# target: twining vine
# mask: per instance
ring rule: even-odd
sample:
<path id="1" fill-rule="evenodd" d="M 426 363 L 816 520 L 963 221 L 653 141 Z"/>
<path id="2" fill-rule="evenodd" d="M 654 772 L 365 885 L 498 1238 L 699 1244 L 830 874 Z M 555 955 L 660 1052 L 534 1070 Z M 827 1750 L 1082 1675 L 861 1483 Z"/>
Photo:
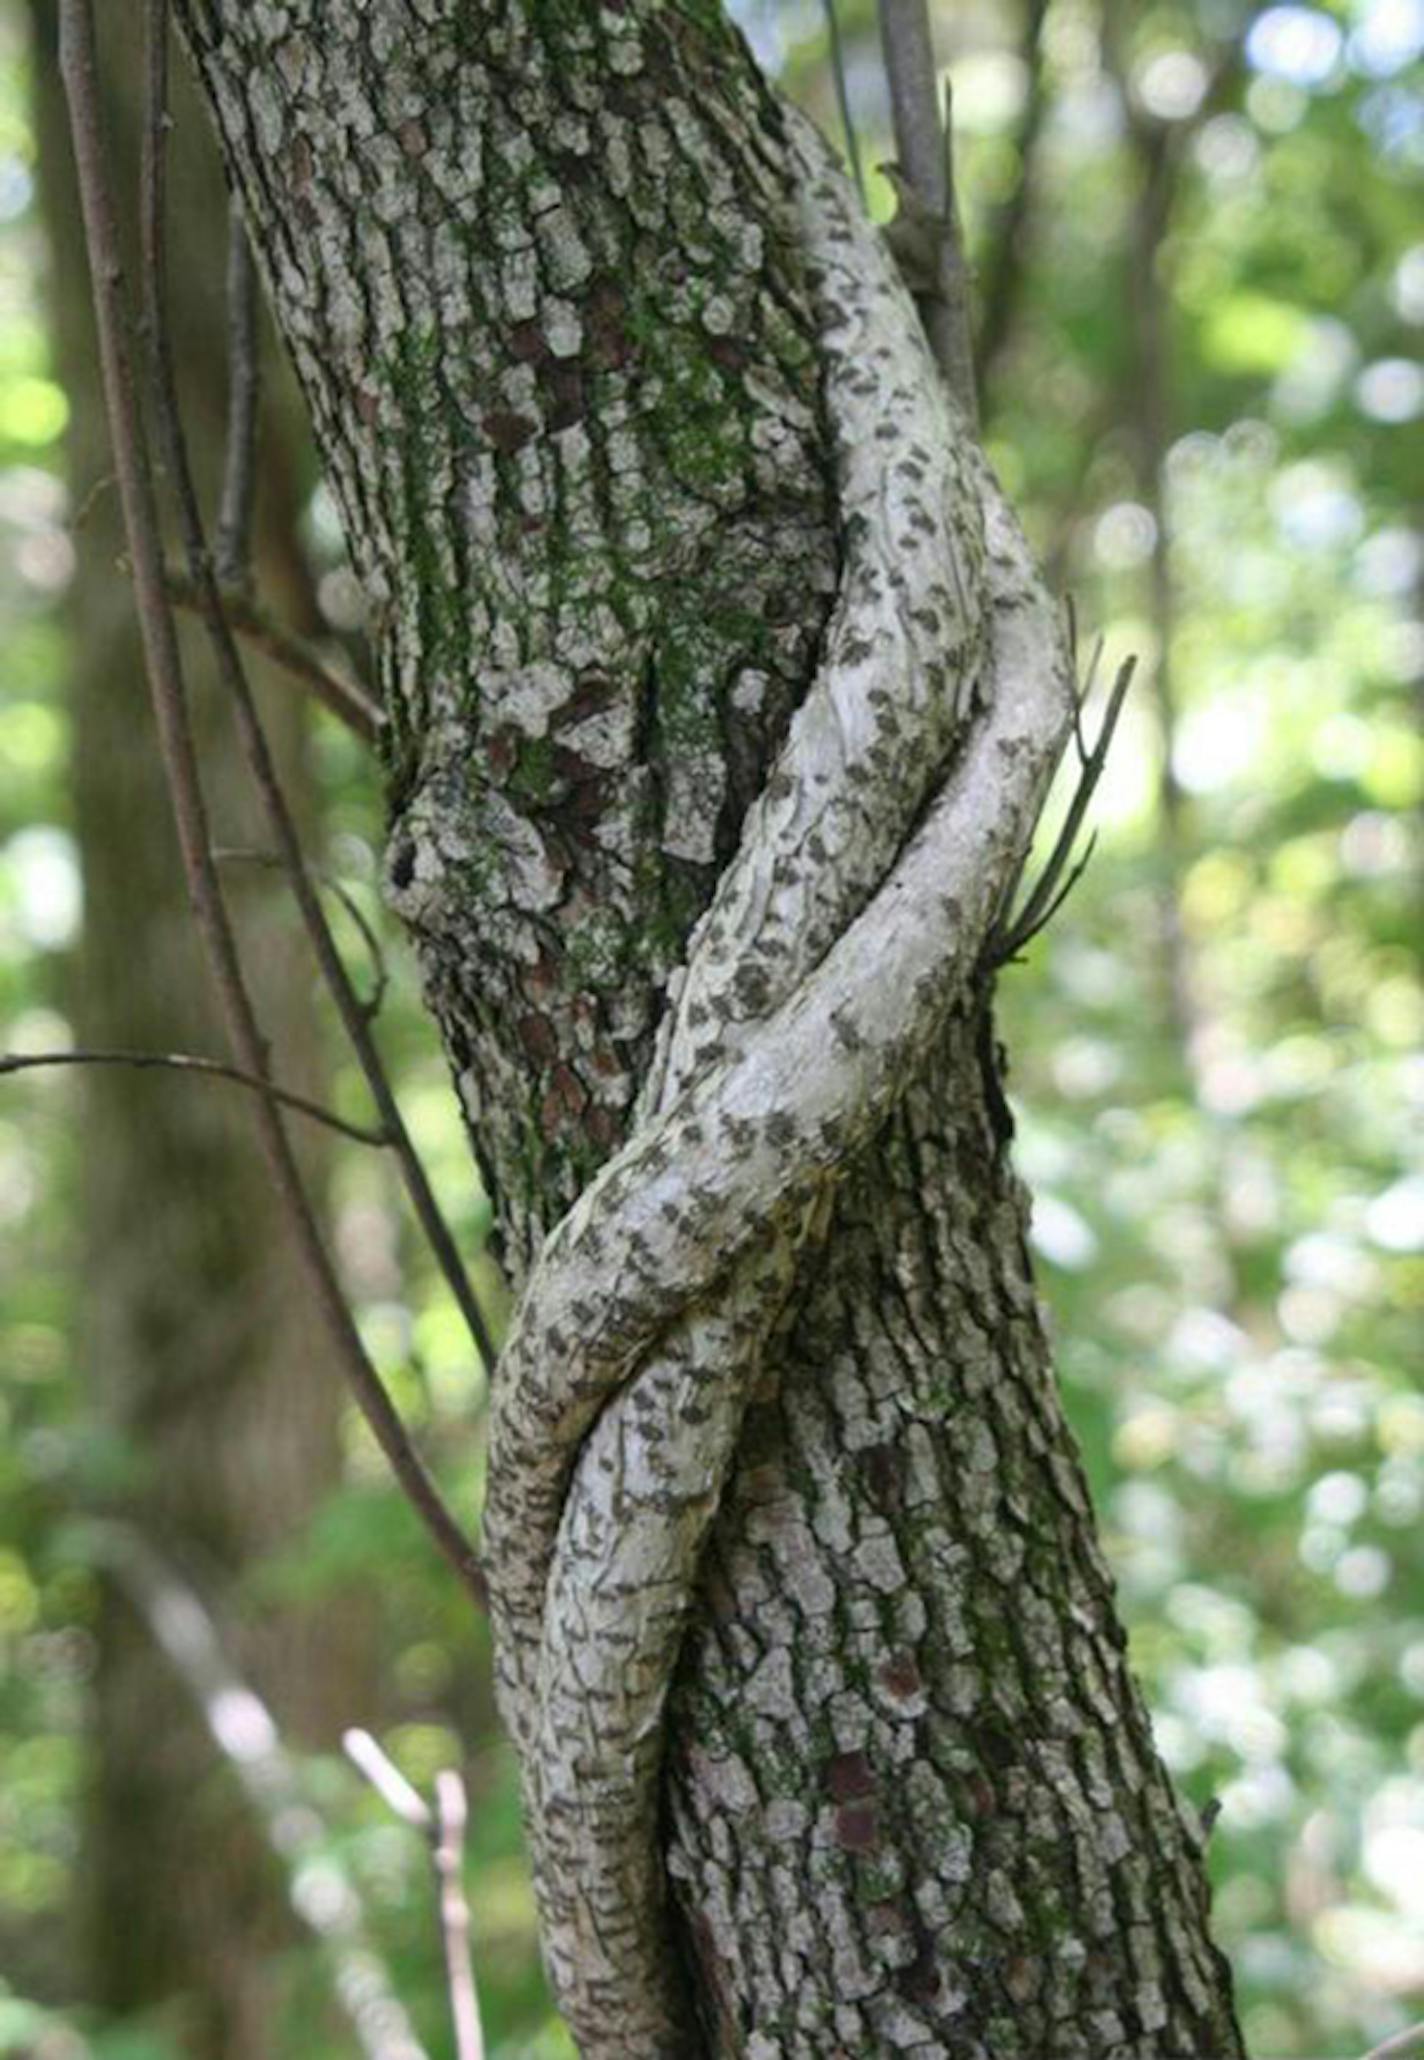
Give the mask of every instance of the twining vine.
<path id="1" fill-rule="evenodd" d="M 501 1700 L 522 1760 L 546 1961 L 584 2055 L 670 2055 L 695 2050 L 670 1944 L 656 1819 L 662 1712 L 707 1535 L 767 1345 L 793 1294 L 799 1253 L 816 1237 L 838 1174 L 885 1116 L 955 1006 L 964 1006 L 1018 871 L 1074 711 L 1065 636 L 1010 514 L 938 372 L 892 260 L 814 130 L 788 111 L 808 275 L 819 319 L 845 549 L 838 596 L 819 669 L 675 985 L 632 1135 L 550 1236 L 525 1290 L 495 1385 L 485 1536 Z"/>
<path id="2" fill-rule="evenodd" d="M 840 585 L 813 680 L 674 982 L 629 1136 L 546 1241 L 532 1271 L 495 1382 L 485 1539 L 501 1698 L 522 1762 L 545 1948 L 560 2002 L 589 2060 L 697 2050 L 671 1939 L 657 1821 L 664 1710 L 708 1533 L 733 1461 L 743 1415 L 778 1342 L 846 1171 L 915 1078 L 951 1018 L 983 1015 L 985 981 L 1053 898 L 1050 878 L 1015 917 L 1009 911 L 1037 814 L 1074 716 L 1067 639 L 1029 556 L 885 246 L 812 130 L 781 111 L 834 451 Z M 87 121 L 80 118 L 109 382 L 134 565 L 196 894 L 206 910 L 241 1072 L 258 1082 L 264 1132 L 280 1183 L 289 1159 L 279 1106 L 232 951 L 191 759 L 146 455 L 138 445 L 115 286 L 113 225 L 93 203 L 101 178 Z M 388 1421 L 355 1340 L 348 1368 L 443 1548 L 478 1592 L 466 1545 Z M 240 670 L 201 532 L 188 520 L 188 589 L 207 617 L 252 748 Z M 93 112 L 88 0 L 67 0 L 73 81 Z M 309 1217 L 295 1215 L 326 1301 L 333 1283 Z M 952 191 L 932 217 L 950 276 Z M 417 123 L 401 147 L 422 163 L 431 140 Z M 964 315 L 937 271 L 927 297 Z M 484 428 L 504 436 L 512 418 L 493 414 Z M 147 0 L 160 35 L 164 0 Z"/>

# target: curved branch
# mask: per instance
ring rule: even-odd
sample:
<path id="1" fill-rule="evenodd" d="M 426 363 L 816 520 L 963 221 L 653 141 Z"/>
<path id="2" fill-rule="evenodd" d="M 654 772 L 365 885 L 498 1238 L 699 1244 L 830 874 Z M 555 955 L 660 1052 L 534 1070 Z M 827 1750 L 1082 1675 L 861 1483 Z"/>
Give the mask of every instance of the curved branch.
<path id="1" fill-rule="evenodd" d="M 385 725 L 385 713 L 362 687 L 336 673 L 326 666 L 309 642 L 275 622 L 247 593 L 228 587 L 222 591 L 223 610 L 231 629 L 294 679 L 309 688 L 324 707 L 367 744 L 378 742 Z M 171 572 L 167 582 L 170 601 L 187 612 L 202 613 L 207 605 L 204 595 L 183 574 Z"/>
<path id="2" fill-rule="evenodd" d="M 824 659 L 691 952 L 630 1139 L 551 1236 L 526 1291 L 495 1391 L 485 1535 L 504 1709 L 522 1753 L 547 1959 L 583 2053 L 692 2051 L 686 2008 L 675 1987 L 655 1829 L 661 1717 L 706 1536 L 763 1356 L 834 1182 L 887 1114 L 968 988 L 1006 884 L 1019 863 L 1071 721 L 1072 700 L 1059 624 L 997 490 L 946 399 L 903 287 L 819 137 L 788 116 L 802 181 L 805 238 L 817 295 L 847 552 Z"/>

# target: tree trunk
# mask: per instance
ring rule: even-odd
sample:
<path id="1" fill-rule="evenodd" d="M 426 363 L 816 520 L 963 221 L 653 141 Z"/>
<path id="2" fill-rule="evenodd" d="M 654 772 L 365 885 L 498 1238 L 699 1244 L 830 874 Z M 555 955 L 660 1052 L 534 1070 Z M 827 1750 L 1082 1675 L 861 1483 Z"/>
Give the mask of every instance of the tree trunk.
<path id="1" fill-rule="evenodd" d="M 167 1075 L 100 1069 L 84 1084 L 84 1251 L 79 1346 L 98 1412 L 120 1441 L 129 1474 L 119 1511 L 233 1623 L 237 1657 L 296 1736 L 330 1749 L 361 1703 L 368 1675 L 360 1611 L 280 1607 L 240 1630 L 242 1579 L 294 1537 L 339 1481 L 342 1389 L 265 1185 L 240 1089 Z M 281 1954 L 297 1943 L 282 1878 L 182 1682 L 120 1584 L 103 1578 L 92 1736 L 94 1769 L 82 1864 L 91 2000 L 115 2015 L 157 2015 L 197 2060 L 265 2060 L 280 2047 Z M 147 712 L 131 591 L 117 564 L 123 546 L 103 422 L 67 126 L 55 63 L 53 9 L 35 7 L 38 112 L 56 353 L 74 414 L 68 456 L 74 506 L 87 506 L 71 600 L 75 811 L 86 902 L 75 1016 L 81 1046 L 220 1053 Z M 223 287 L 226 198 L 219 163 L 191 95 L 178 121 L 174 280 L 195 451 L 208 486 L 220 470 L 225 390 Z M 261 930 L 260 987 L 287 1081 L 320 1099 L 322 1072 L 303 945 L 267 875 L 249 868 L 235 886 L 254 933 Z M 198 719 L 219 836 L 232 847 L 262 842 L 243 772 L 229 750 L 229 714 L 209 691 Z M 290 474 L 268 492 L 262 528 L 263 577 L 289 591 L 300 558 Z M 109 38 L 109 122 L 128 172 L 138 159 L 138 50 Z M 281 686 L 270 710 L 289 777 L 301 795 L 301 727 L 292 689 Z"/>
<path id="2" fill-rule="evenodd" d="M 627 0 L 619 8 L 381 0 L 350 10 L 183 0 L 178 15 L 212 102 L 373 608 L 391 733 L 389 893 L 412 931 L 524 1304 L 497 1383 L 487 1534 L 504 1705 L 522 1755 L 550 1970 L 585 2054 L 1135 2056 L 1239 2054 L 1225 1969 L 1208 1941 L 1199 1842 L 1177 1809 L 1130 1677 L 1030 1278 L 988 1012 L 994 938 L 1068 715 L 1056 621 L 965 428 L 934 384 L 908 303 L 844 191 L 708 0 Z"/>

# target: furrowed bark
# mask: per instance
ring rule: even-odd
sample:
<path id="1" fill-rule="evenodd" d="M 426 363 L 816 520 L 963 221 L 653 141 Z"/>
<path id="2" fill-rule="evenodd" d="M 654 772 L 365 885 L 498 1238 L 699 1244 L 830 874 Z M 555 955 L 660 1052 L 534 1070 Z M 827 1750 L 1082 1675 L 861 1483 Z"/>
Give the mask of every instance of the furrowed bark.
<path id="1" fill-rule="evenodd" d="M 1024 1202 L 1005 1161 L 1001 1093 L 984 1072 L 978 953 L 1017 865 L 1066 710 L 1052 611 L 952 417 L 897 450 L 914 383 L 891 396 L 910 318 L 902 299 L 808 263 L 807 161 L 742 48 L 708 5 L 499 7 L 374 0 L 360 11 L 186 0 L 181 9 L 374 605 L 391 740 L 390 894 L 411 926 L 525 1299 L 497 1390 L 489 1534 L 505 1702 L 523 1755 L 551 1967 L 585 2054 L 1071 2056 L 1237 2055 L 1226 1977 L 1208 1942 L 1198 1847 L 1177 1809 L 1130 1679 L 1023 1252 Z M 895 340 L 843 380 L 834 367 L 837 312 L 863 300 Z M 922 471 L 925 558 L 876 487 L 900 457 Z M 840 748 L 805 749 L 841 663 Z M 869 547 L 891 570 L 880 585 L 857 572 Z M 661 1677 L 679 1664 L 664 1728 Z"/>
<path id="2" fill-rule="evenodd" d="M 634 9 L 604 20 L 579 6 L 497 10 L 433 0 L 346 10 L 189 5 L 177 9 L 212 97 L 373 610 L 389 725 L 391 899 L 415 933 L 481 1160 L 500 1203 L 506 1262 L 519 1280 L 551 1225 L 624 1131 L 664 990 L 803 685 L 834 582 L 833 511 L 817 411 L 815 332 L 801 282 L 791 186 L 773 105 L 712 10 Z"/>

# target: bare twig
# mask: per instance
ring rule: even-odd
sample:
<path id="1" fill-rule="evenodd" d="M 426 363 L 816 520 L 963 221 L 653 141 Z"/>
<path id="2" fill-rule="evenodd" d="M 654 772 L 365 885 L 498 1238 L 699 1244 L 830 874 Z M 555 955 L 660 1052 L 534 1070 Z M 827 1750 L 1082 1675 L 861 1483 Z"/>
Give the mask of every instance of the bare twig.
<path id="1" fill-rule="evenodd" d="M 955 205 L 952 169 L 952 121 L 948 82 L 941 112 L 927 0 L 880 0 L 879 13 L 884 60 L 890 91 L 898 163 L 890 169 L 901 209 L 889 231 L 890 241 L 918 303 L 930 344 L 947 384 L 973 425 L 978 419 L 967 275 Z"/>
<path id="2" fill-rule="evenodd" d="M 122 1588 L 174 1668 L 235 1775 L 287 1880 L 293 1909 L 330 1956 L 336 1994 L 368 2060 L 428 2060 L 385 1969 L 366 1940 L 361 1902 L 306 1794 L 270 1711 L 237 1671 L 202 1600 L 151 1545 L 129 1526 L 106 1520 L 85 1525 L 83 1542 Z M 323 1894 L 303 1893 L 303 1876 L 313 1864 L 321 1866 Z"/>
<path id="3" fill-rule="evenodd" d="M 360 1000 L 343 964 L 311 877 L 223 605 L 210 560 L 182 428 L 166 316 L 163 167 L 165 142 L 167 0 L 144 0 L 149 69 L 141 229 L 144 254 L 144 312 L 153 354 L 156 416 L 166 465 L 174 490 L 189 579 L 196 590 L 223 683 L 232 696 L 240 736 L 275 843 L 322 972 L 396 1155 L 410 1200 L 436 1260 L 486 1367 L 493 1366 L 495 1351 L 490 1330 L 397 1103 Z"/>
<path id="4" fill-rule="evenodd" d="M 1095 835 L 1060 889 L 1059 882 L 1069 865 L 1082 823 L 1100 780 L 1127 693 L 1136 669 L 1136 657 L 1129 657 L 1118 670 L 1094 747 L 1081 762 L 1080 776 L 1055 843 L 1038 880 L 1016 918 L 997 927 L 989 946 L 990 963 L 996 968 L 1012 960 L 1049 921 L 1082 875 L 1094 848 Z"/>
<path id="5" fill-rule="evenodd" d="M 105 152 L 97 75 L 92 0 L 60 0 L 60 62 L 69 108 L 97 323 L 100 366 L 133 573 L 137 613 L 160 743 L 186 880 L 237 1065 L 265 1083 L 257 1104 L 259 1136 L 316 1295 L 356 1399 L 408 1497 L 442 1552 L 477 1599 L 485 1601 L 484 1578 L 471 1546 L 418 1457 L 360 1340 L 305 1194 L 271 1079 L 266 1046 L 246 984 L 214 864 L 173 617 L 166 597 L 156 501 L 148 451 L 141 433 L 129 349 L 119 239 Z M 161 120 L 164 9 L 161 0 L 149 0 L 150 132 Z M 145 184 L 150 202 L 162 201 L 161 157 L 150 134 L 145 153 Z"/>
<path id="6" fill-rule="evenodd" d="M 1036 187 L 1038 146 L 1048 101 L 1042 53 L 1043 29 L 1050 0 L 1028 0 L 1020 54 L 1027 80 L 1025 99 L 1014 137 L 1018 166 L 1012 189 L 997 211 L 983 267 L 977 342 L 979 387 L 989 401 L 1001 361 L 1014 326 L 1028 267 L 1028 246 Z"/>
<path id="7" fill-rule="evenodd" d="M 1121 0 L 1107 0 L 1103 16 L 1103 50 L 1127 119 L 1127 138 L 1137 171 L 1127 254 L 1134 374 L 1129 383 L 1138 495 L 1152 518 L 1152 546 L 1147 567 L 1156 656 L 1149 676 L 1158 729 L 1157 798 L 1163 866 L 1157 895 L 1165 1014 L 1190 1069 L 1203 1011 L 1191 948 L 1182 923 L 1181 886 L 1190 829 L 1188 802 L 1173 766 L 1180 713 L 1173 655 L 1179 614 L 1167 488 L 1167 459 L 1174 432 L 1174 379 L 1171 347 L 1170 296 L 1159 262 L 1178 200 L 1183 155 L 1243 62 L 1240 38 L 1221 47 L 1194 112 L 1175 122 L 1153 114 L 1135 91 L 1129 52 L 1136 11 Z"/>
<path id="8" fill-rule="evenodd" d="M 434 1811 L 368 1731 L 353 1728 L 343 1735 L 343 1749 L 396 1815 L 426 1836 L 430 1843 L 438 1891 L 440 1924 L 457 2060 L 484 2060 L 484 2044 L 470 1946 L 469 1910 L 463 1887 L 463 1844 L 469 1809 L 463 1779 L 454 1768 L 443 1769 L 436 1775 Z"/>
<path id="9" fill-rule="evenodd" d="M 351 1122 L 301 1094 L 277 1086 L 273 1082 L 223 1062 L 199 1055 L 84 1048 L 32 1053 L 0 1053 L 0 1075 L 40 1068 L 71 1066 L 121 1067 L 138 1070 L 163 1069 L 206 1075 L 228 1081 L 264 1095 L 354 1141 L 376 1147 L 388 1146 L 390 1139 L 381 1131 Z"/>
<path id="10" fill-rule="evenodd" d="M 457 1769 L 449 1768 L 437 1772 L 435 1786 L 437 1833 L 434 1848 L 434 1862 L 438 1881 L 442 1938 L 456 2049 L 456 2060 L 484 2060 L 484 2044 L 470 1948 L 469 1910 L 463 1884 L 463 1846 L 468 1810 L 465 1786 Z"/>
<path id="11" fill-rule="evenodd" d="M 866 204 L 867 196 L 857 134 L 850 103 L 842 42 L 836 0 L 822 0 L 828 35 L 830 60 L 848 161 L 862 206 Z"/>
<path id="12" fill-rule="evenodd" d="M 1089 755 L 1085 740 L 1082 721 L 1083 712 L 1094 686 L 1105 648 L 1105 639 L 1100 633 L 1095 639 L 1085 675 L 1075 695 L 1073 711 L 1073 733 L 1075 746 L 1080 766 L 1086 767 Z"/>
<path id="13" fill-rule="evenodd" d="M 225 462 L 216 532 L 215 565 L 218 578 L 227 585 L 242 590 L 250 581 L 250 546 L 256 482 L 257 420 L 260 386 L 257 289 L 253 259 L 240 209 L 235 199 L 229 204 L 229 239 L 227 273 L 228 351 L 228 411 Z"/>
<path id="14" fill-rule="evenodd" d="M 1417 2056 L 1424 2055 L 1424 2020 L 1392 2036 L 1371 2050 L 1363 2060 L 1417 2060 Z"/>
<path id="15" fill-rule="evenodd" d="M 312 691 L 325 707 L 366 743 L 376 743 L 386 723 L 383 711 L 359 685 L 347 680 L 327 667 L 309 642 L 275 622 L 248 594 L 224 587 L 220 598 L 230 627 L 247 642 Z M 202 593 L 182 573 L 168 573 L 168 595 L 175 605 L 189 612 L 202 612 L 205 604 Z"/>
<path id="16" fill-rule="evenodd" d="M 116 484 L 115 475 L 111 469 L 100 474 L 87 489 L 82 499 L 68 519 L 67 527 L 72 535 L 77 535 L 86 527 L 96 507 L 103 497 Z"/>
<path id="17" fill-rule="evenodd" d="M 350 1728 L 343 1733 L 342 1742 L 343 1750 L 392 1811 L 404 1821 L 428 1835 L 434 1831 L 434 1819 L 429 1806 L 370 1732 L 361 1728 Z"/>
<path id="18" fill-rule="evenodd" d="M 342 881 L 324 868 L 309 865 L 308 869 L 313 878 L 335 895 L 359 934 L 372 963 L 374 985 L 371 994 L 361 1001 L 362 1013 L 368 1022 L 378 1015 L 389 985 L 389 976 L 384 953 L 379 937 L 358 903 Z M 283 870 L 280 854 L 260 850 L 232 847 L 215 848 L 212 855 L 217 863 L 248 863 L 271 870 Z"/>

